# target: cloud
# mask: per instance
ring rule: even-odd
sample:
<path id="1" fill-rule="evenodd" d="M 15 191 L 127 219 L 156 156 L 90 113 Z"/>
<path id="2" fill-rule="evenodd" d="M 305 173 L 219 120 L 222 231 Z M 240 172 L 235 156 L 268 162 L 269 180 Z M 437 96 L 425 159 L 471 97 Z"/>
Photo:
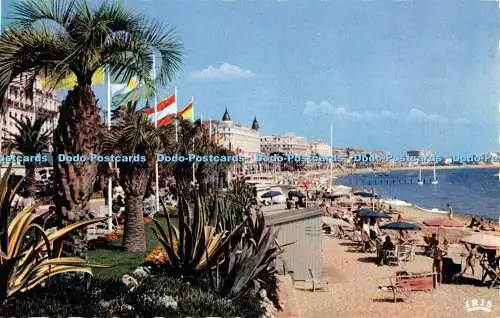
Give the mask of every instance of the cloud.
<path id="1" fill-rule="evenodd" d="M 327 101 L 323 101 L 319 103 L 316 103 L 312 101 L 307 101 L 303 113 L 307 116 L 311 116 L 332 115 L 343 119 L 354 120 L 369 120 L 389 118 L 394 118 L 397 114 L 388 110 L 384 110 L 379 112 L 365 111 L 356 111 L 350 110 L 344 107 L 336 107 L 331 104 Z"/>
<path id="2" fill-rule="evenodd" d="M 443 124 L 448 122 L 449 121 L 445 118 L 439 115 L 433 114 L 428 114 L 425 112 L 421 110 L 414 108 L 409 111 L 409 112 L 406 117 L 406 121 L 408 122 L 412 122 L 425 123 L 423 122 L 432 123 L 439 123 Z"/>
<path id="3" fill-rule="evenodd" d="M 246 78 L 253 77 L 255 74 L 250 70 L 246 70 L 238 66 L 226 63 L 224 63 L 219 67 L 214 67 L 211 65 L 203 70 L 192 73 L 191 77 L 195 79 L 227 79 Z"/>

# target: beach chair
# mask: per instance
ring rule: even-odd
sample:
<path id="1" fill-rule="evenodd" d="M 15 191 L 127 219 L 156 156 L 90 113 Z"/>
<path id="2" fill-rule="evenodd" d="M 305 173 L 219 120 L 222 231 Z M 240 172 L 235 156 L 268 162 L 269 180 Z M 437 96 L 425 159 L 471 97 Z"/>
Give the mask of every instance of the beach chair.
<path id="1" fill-rule="evenodd" d="M 379 286 L 377 292 L 388 292 L 392 293 L 394 302 L 396 302 L 399 294 L 404 298 L 409 298 L 411 293 L 415 291 L 424 291 L 428 292 L 433 291 L 436 285 L 436 281 L 437 273 L 433 272 L 417 273 L 408 273 L 403 271 L 401 272 L 397 272 L 395 276 L 389 278 L 389 285 L 383 286 Z"/>
<path id="2" fill-rule="evenodd" d="M 384 263 L 388 265 L 395 264 L 397 265 L 398 263 L 398 258 L 396 253 L 396 249 L 391 249 L 393 250 L 385 250 L 383 251 L 384 255 Z"/>
<path id="3" fill-rule="evenodd" d="M 486 284 L 489 284 L 489 288 L 491 288 L 498 284 L 500 285 L 500 270 L 496 270 L 490 266 L 487 262 L 480 262 L 481 266 L 483 269 L 483 276 L 481 281 Z M 490 279 L 487 283 L 486 280 L 489 276 Z"/>
<path id="4" fill-rule="evenodd" d="M 410 245 L 398 245 L 396 248 L 396 253 L 398 266 L 403 262 L 405 263 L 410 261 L 412 258 L 412 246 Z"/>
<path id="5" fill-rule="evenodd" d="M 308 270 L 310 277 L 309 279 L 303 280 L 297 280 L 294 278 L 293 271 L 288 272 L 291 276 L 293 283 L 294 287 L 296 282 L 303 282 L 307 284 L 311 284 L 311 291 L 314 292 L 317 290 L 324 290 L 324 291 L 328 290 L 328 281 L 321 280 L 320 281 L 319 276 L 315 275 L 315 274 L 311 268 L 308 269 Z"/>

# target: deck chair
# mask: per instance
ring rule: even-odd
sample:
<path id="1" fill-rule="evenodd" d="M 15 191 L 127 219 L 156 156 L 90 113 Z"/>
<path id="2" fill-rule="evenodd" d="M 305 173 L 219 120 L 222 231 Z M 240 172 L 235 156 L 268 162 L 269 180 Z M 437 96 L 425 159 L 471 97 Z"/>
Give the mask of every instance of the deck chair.
<path id="1" fill-rule="evenodd" d="M 361 243 L 361 250 L 362 252 L 366 252 L 371 253 L 377 251 L 377 245 L 375 241 L 370 239 L 369 239 L 366 241 Z"/>
<path id="2" fill-rule="evenodd" d="M 410 261 L 412 257 L 412 246 L 410 245 L 399 245 L 396 247 L 397 261 L 398 265 L 403 262 L 405 263 Z"/>
<path id="3" fill-rule="evenodd" d="M 411 292 L 416 291 L 424 291 L 429 292 L 435 289 L 436 281 L 436 272 L 414 273 L 410 274 L 401 270 L 400 272 L 397 272 L 395 277 L 390 277 L 388 286 L 378 286 L 378 292 L 389 292 L 393 294 L 393 299 L 396 303 L 399 294 L 405 298 L 409 298 Z"/>
<path id="4" fill-rule="evenodd" d="M 311 268 L 308 269 L 310 275 L 310 279 L 307 281 L 312 283 L 312 289 L 311 291 L 313 292 L 319 289 L 323 290 L 327 290 L 328 288 L 328 281 L 325 281 L 319 280 L 319 277 L 315 275 Z"/>
<path id="5" fill-rule="evenodd" d="M 496 270 L 491 267 L 487 262 L 481 262 L 480 264 L 483 269 L 484 273 L 481 281 L 487 284 L 489 284 L 489 288 L 491 288 L 498 284 L 500 285 L 500 270 Z M 486 280 L 489 277 L 490 280 L 487 283 Z"/>
<path id="6" fill-rule="evenodd" d="M 392 249 L 394 250 L 385 250 L 384 253 L 384 263 L 388 265 L 394 264 L 398 264 L 398 258 L 396 253 L 396 249 Z"/>
<path id="7" fill-rule="evenodd" d="M 309 279 L 303 280 L 296 280 L 293 275 L 293 271 L 289 271 L 288 274 L 291 274 L 292 281 L 294 285 L 294 287 L 296 282 L 301 282 L 310 283 L 311 285 L 311 291 L 314 292 L 317 290 L 328 290 L 328 281 L 324 281 L 319 279 L 319 277 L 315 274 L 311 268 L 308 269 L 308 270 L 310 277 Z"/>

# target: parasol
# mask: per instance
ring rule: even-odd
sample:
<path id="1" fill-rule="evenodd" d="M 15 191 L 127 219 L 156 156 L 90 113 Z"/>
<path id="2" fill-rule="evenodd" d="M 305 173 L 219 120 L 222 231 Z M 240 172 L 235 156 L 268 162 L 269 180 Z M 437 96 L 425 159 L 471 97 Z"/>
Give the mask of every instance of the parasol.
<path id="1" fill-rule="evenodd" d="M 272 198 L 283 194 L 281 192 L 272 190 L 272 191 L 265 192 L 265 193 L 261 195 L 261 198 Z"/>
<path id="2" fill-rule="evenodd" d="M 384 213 L 383 213 L 368 209 L 361 209 L 360 211 L 359 209 L 358 216 L 360 217 L 379 218 L 391 218 L 390 216 Z"/>
<path id="3" fill-rule="evenodd" d="M 396 222 L 393 222 L 385 224 L 380 227 L 382 229 L 395 230 L 399 230 L 416 231 L 420 229 L 417 225 L 411 223 L 400 221 Z"/>
<path id="4" fill-rule="evenodd" d="M 322 223 L 326 224 L 330 226 L 337 226 L 350 227 L 354 227 L 353 225 L 341 219 L 324 216 L 321 219 Z"/>
<path id="5" fill-rule="evenodd" d="M 288 194 L 288 196 L 302 198 L 306 197 L 305 196 L 305 194 L 300 191 L 289 191 Z"/>
<path id="6" fill-rule="evenodd" d="M 469 236 L 465 237 L 460 240 L 461 242 L 473 244 L 482 246 L 488 248 L 500 248 L 500 237 L 482 233 L 476 233 Z"/>

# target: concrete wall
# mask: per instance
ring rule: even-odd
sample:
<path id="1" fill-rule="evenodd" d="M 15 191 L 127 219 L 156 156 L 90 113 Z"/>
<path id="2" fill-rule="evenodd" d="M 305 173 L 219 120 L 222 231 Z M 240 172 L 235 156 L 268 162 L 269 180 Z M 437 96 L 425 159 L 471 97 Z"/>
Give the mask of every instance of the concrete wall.
<path id="1" fill-rule="evenodd" d="M 286 210 L 276 211 L 265 213 L 266 225 L 279 227 L 278 240 L 280 244 L 295 242 L 295 243 L 284 248 L 285 252 L 281 256 L 276 268 L 282 273 L 284 265 L 286 272 L 293 271 L 295 280 L 305 280 L 310 278 L 309 269 L 311 269 L 316 277 L 321 277 L 323 265 L 322 252 L 321 221 L 322 211 L 316 208 L 310 209 Z"/>

